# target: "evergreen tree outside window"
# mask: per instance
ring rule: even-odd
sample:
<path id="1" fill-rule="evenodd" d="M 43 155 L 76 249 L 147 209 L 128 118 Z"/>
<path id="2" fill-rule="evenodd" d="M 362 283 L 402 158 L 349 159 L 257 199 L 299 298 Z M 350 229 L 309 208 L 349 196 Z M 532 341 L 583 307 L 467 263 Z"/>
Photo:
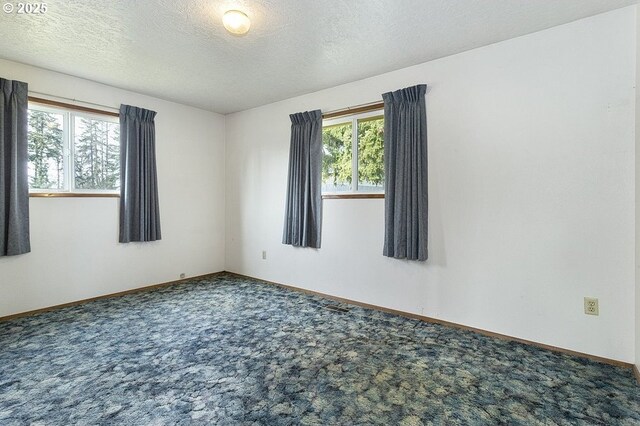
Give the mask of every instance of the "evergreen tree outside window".
<path id="1" fill-rule="evenodd" d="M 384 164 L 383 160 L 384 148 L 384 118 L 378 110 L 373 112 L 327 120 L 323 123 L 323 146 L 322 189 L 323 193 L 382 193 L 384 189 Z"/>
<path id="2" fill-rule="evenodd" d="M 119 124 L 117 118 L 74 111 L 58 108 L 30 104 L 28 125 L 29 179 L 30 192 L 117 193 L 120 185 L 120 163 Z"/>
<path id="3" fill-rule="evenodd" d="M 66 154 L 63 141 L 64 115 L 56 112 L 28 109 L 28 176 L 30 188 L 47 189 L 54 189 L 59 190 L 64 189 L 63 179 Z"/>
<path id="4" fill-rule="evenodd" d="M 119 123 L 86 117 L 77 116 L 75 120 L 74 137 L 74 181 L 76 189 L 93 190 L 115 190 L 119 189 L 120 167 Z"/>

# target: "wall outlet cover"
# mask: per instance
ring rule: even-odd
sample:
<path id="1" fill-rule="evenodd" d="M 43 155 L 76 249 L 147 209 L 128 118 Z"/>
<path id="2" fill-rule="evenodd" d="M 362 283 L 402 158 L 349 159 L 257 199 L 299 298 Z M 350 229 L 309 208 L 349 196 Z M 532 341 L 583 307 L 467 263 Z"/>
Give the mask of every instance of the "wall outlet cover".
<path id="1" fill-rule="evenodd" d="M 585 297 L 584 300 L 584 310 L 585 314 L 592 315 L 599 315 L 599 307 L 598 300 L 597 298 Z"/>

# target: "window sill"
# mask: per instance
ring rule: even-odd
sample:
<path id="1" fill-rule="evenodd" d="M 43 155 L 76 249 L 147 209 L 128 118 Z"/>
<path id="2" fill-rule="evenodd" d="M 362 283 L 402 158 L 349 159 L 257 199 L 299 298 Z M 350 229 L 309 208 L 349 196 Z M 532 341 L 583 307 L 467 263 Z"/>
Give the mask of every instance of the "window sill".
<path id="1" fill-rule="evenodd" d="M 59 192 L 31 192 L 28 197 L 34 197 L 38 198 L 41 197 L 45 198 L 68 197 L 83 197 L 106 198 L 119 198 L 121 194 L 117 193 L 81 193 Z"/>
<path id="2" fill-rule="evenodd" d="M 322 199 L 384 199 L 384 193 L 351 193 L 339 194 L 336 193 L 332 194 L 322 194 Z"/>

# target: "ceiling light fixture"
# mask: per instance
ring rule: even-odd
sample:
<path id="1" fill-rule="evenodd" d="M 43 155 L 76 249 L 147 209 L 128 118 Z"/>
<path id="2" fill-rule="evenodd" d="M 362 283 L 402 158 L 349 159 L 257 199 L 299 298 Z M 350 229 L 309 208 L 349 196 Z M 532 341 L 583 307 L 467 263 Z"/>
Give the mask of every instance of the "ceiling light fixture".
<path id="1" fill-rule="evenodd" d="M 242 35 L 246 34 L 249 30 L 251 23 L 249 17 L 244 13 L 238 10 L 230 10 L 225 12 L 223 16 L 223 24 L 227 31 L 235 35 Z"/>

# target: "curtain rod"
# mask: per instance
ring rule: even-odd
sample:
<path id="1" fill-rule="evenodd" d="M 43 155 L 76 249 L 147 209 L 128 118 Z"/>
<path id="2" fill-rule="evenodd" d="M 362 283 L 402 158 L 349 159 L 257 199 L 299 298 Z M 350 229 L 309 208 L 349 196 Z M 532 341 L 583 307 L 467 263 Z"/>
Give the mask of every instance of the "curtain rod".
<path id="1" fill-rule="evenodd" d="M 322 116 L 323 119 L 327 119 L 334 118 L 342 116 L 371 111 L 382 109 L 384 106 L 384 102 L 382 101 L 373 102 L 344 108 L 338 110 L 330 111 L 323 113 Z"/>
<path id="2" fill-rule="evenodd" d="M 81 103 L 83 104 L 96 106 L 101 108 L 105 108 L 117 111 L 119 111 L 119 108 L 101 104 L 85 101 L 80 100 L 73 98 L 64 97 L 35 91 L 29 91 L 29 95 L 39 95 L 68 101 Z"/>

